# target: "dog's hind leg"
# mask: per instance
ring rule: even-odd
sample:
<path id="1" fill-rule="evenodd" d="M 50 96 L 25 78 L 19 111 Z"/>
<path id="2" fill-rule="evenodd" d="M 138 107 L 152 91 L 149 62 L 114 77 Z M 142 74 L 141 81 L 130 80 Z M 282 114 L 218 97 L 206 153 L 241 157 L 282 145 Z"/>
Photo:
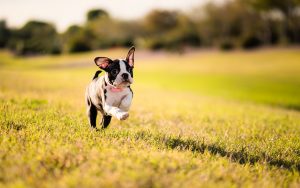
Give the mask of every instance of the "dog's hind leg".
<path id="1" fill-rule="evenodd" d="M 107 128 L 110 123 L 112 117 L 113 116 L 103 115 L 101 124 L 103 129 Z"/>
<path id="2" fill-rule="evenodd" d="M 97 110 L 95 106 L 93 105 L 89 96 L 88 87 L 86 90 L 85 97 L 87 110 L 87 114 L 90 126 L 93 128 L 96 128 L 96 122 L 97 114 Z"/>
<path id="3" fill-rule="evenodd" d="M 87 113 L 90 125 L 92 128 L 96 128 L 96 122 L 97 114 L 97 110 L 95 106 L 89 101 L 88 102 L 87 109 Z"/>

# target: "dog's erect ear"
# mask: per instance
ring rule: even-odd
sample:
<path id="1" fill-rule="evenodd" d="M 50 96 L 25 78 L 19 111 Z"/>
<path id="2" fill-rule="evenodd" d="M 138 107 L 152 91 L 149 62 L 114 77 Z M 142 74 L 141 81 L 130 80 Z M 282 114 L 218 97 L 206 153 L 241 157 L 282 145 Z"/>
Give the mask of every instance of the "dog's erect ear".
<path id="1" fill-rule="evenodd" d="M 130 49 L 126 58 L 126 60 L 131 67 L 134 67 L 134 56 L 135 48 L 133 45 Z"/>
<path id="2" fill-rule="evenodd" d="M 104 70 L 106 70 L 109 64 L 112 63 L 112 60 L 106 57 L 96 57 L 94 60 L 95 64 L 100 68 Z"/>

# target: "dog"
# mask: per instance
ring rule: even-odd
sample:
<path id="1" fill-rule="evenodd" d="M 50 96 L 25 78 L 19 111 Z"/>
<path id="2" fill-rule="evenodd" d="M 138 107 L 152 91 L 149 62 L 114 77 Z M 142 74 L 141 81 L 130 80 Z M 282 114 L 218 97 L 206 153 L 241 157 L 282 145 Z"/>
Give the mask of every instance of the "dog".
<path id="1" fill-rule="evenodd" d="M 127 55 L 126 59 L 118 59 L 112 60 L 107 57 L 97 57 L 93 60 L 97 66 L 104 71 L 106 71 L 104 75 L 99 77 L 99 74 L 103 71 L 98 70 L 95 74 L 90 84 L 87 86 L 85 95 L 87 108 L 87 112 L 89 123 L 92 128 L 96 128 L 96 118 L 99 111 L 102 115 L 102 119 L 101 124 L 102 128 L 107 128 L 111 121 L 112 115 L 119 120 L 124 120 L 128 118 L 129 114 L 128 112 L 132 102 L 133 94 L 132 90 L 130 86 L 133 82 L 133 78 L 134 58 L 135 47 L 133 45 L 130 49 Z"/>

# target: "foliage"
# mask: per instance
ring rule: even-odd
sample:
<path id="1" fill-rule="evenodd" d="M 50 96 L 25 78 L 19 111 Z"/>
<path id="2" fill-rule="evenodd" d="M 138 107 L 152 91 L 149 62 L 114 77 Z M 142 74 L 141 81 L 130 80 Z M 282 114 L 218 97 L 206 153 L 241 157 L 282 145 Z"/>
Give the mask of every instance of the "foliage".
<path id="1" fill-rule="evenodd" d="M 270 10 L 275 9 L 279 10 L 284 14 L 288 16 L 288 14 L 291 14 L 296 9 L 300 6 L 300 0 L 283 0 L 285 1 L 279 0 L 245 0 L 247 1 L 253 6 L 258 9 L 265 10 Z"/>
<path id="2" fill-rule="evenodd" d="M 245 37 L 242 41 L 242 44 L 241 44 L 243 48 L 248 49 L 255 48 L 261 45 L 262 43 L 262 42 L 258 37 L 254 36 L 247 36 L 249 37 Z"/>
<path id="3" fill-rule="evenodd" d="M 136 28 L 137 29 L 134 23 L 130 23 L 117 20 L 113 20 L 112 18 L 108 17 L 102 17 L 100 18 L 86 23 L 85 28 L 88 32 L 92 34 L 94 37 L 92 41 L 92 49 L 107 48 L 111 47 L 122 46 L 126 47 L 132 45 L 135 32 Z"/>
<path id="4" fill-rule="evenodd" d="M 105 10 L 99 9 L 92 9 L 94 10 L 90 10 L 87 14 L 87 19 L 88 21 L 92 21 L 98 19 L 102 17 L 108 17 L 109 15 Z"/>
<path id="5" fill-rule="evenodd" d="M 257 10 L 269 13 L 273 11 L 279 11 L 283 16 L 282 31 L 283 29 L 283 37 L 287 39 L 289 43 L 299 43 L 300 41 L 300 25 L 299 27 L 300 19 L 300 12 L 299 14 L 300 6 L 300 0 L 287 0 L 283 1 L 279 0 L 247 0 L 248 3 Z"/>
<path id="6" fill-rule="evenodd" d="M 266 34 L 266 23 L 260 19 L 259 15 L 254 12 L 242 3 L 237 2 L 233 3 L 229 2 L 224 5 L 209 4 L 204 7 L 204 11 L 205 17 L 203 20 L 199 20 L 199 27 L 202 27 L 204 29 L 200 29 L 201 34 L 205 44 L 208 45 L 217 45 L 227 49 L 241 46 L 247 48 L 248 44 L 253 43 L 251 41 L 256 41 L 254 46 L 256 47 L 262 44 L 263 42 L 268 43 L 270 35 Z"/>
<path id="7" fill-rule="evenodd" d="M 62 52 L 71 53 L 117 47 L 127 47 L 133 45 L 142 48 L 156 50 L 163 49 L 177 51 L 183 51 L 188 48 L 209 47 L 218 47 L 224 50 L 229 50 L 239 48 L 248 49 L 262 46 L 281 45 L 294 45 L 300 44 L 300 0 L 231 0 L 220 3 L 214 3 L 210 2 L 189 12 L 185 12 L 165 10 L 153 10 L 143 17 L 135 20 L 126 21 L 113 18 L 104 9 L 92 9 L 86 15 L 86 22 L 79 26 L 70 26 L 65 32 L 58 34 L 53 25 L 48 23 L 35 21 L 28 22 L 23 28 L 7 28 L 5 21 L 0 22 L 0 48 L 9 48 L 18 54 L 29 54 L 58 53 Z"/>
<path id="8" fill-rule="evenodd" d="M 9 28 L 7 26 L 5 21 L 4 20 L 0 20 L 0 48 L 4 48 L 7 44 L 10 34 Z"/>
<path id="9" fill-rule="evenodd" d="M 55 27 L 50 24 L 44 22 L 36 21 L 29 21 L 29 22 L 25 24 L 22 28 L 15 30 L 12 32 L 12 36 L 9 42 L 10 42 L 10 47 L 15 53 L 20 55 L 33 54 L 57 54 L 61 52 L 61 48 L 59 36 L 57 32 L 56 31 Z"/>
<path id="10" fill-rule="evenodd" d="M 185 46 L 196 46 L 196 47 L 200 45 L 200 38 L 196 30 L 195 24 L 185 15 L 179 12 L 159 10 L 154 10 L 147 15 L 143 21 L 143 26 L 144 32 L 141 38 L 146 41 L 142 46 L 147 48 L 154 49 L 154 50 L 163 48 L 168 49 L 179 49 Z"/>
<path id="11" fill-rule="evenodd" d="M 231 50 L 235 48 L 235 46 L 231 40 L 224 40 L 220 42 L 220 49 L 226 51 Z"/>
<path id="12" fill-rule="evenodd" d="M 86 29 L 76 25 L 73 25 L 69 27 L 65 33 L 64 32 L 63 38 L 65 45 L 65 49 L 66 51 L 71 53 L 80 52 L 89 51 L 92 49 L 91 42 L 94 37 L 91 34 L 90 35 Z"/>

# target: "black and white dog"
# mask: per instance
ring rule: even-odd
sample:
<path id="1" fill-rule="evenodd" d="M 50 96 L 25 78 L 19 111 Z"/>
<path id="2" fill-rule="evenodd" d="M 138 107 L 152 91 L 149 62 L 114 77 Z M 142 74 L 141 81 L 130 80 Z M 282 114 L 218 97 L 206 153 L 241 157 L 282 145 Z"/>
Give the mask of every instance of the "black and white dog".
<path id="1" fill-rule="evenodd" d="M 101 72 L 100 70 L 96 72 L 91 83 L 87 86 L 86 93 L 87 113 L 91 127 L 96 128 L 96 119 L 98 110 L 102 115 L 102 123 L 101 121 L 102 128 L 106 128 L 109 124 L 112 116 L 113 116 L 120 120 L 126 120 L 129 116 L 128 111 L 130 107 L 133 95 L 130 85 L 133 83 L 133 78 L 134 56 L 135 48 L 131 47 L 126 58 L 127 59 L 120 59 L 112 60 L 107 57 L 96 57 L 94 60 L 96 65 L 101 69 L 105 71 L 105 74 L 99 78 L 98 76 Z"/>

